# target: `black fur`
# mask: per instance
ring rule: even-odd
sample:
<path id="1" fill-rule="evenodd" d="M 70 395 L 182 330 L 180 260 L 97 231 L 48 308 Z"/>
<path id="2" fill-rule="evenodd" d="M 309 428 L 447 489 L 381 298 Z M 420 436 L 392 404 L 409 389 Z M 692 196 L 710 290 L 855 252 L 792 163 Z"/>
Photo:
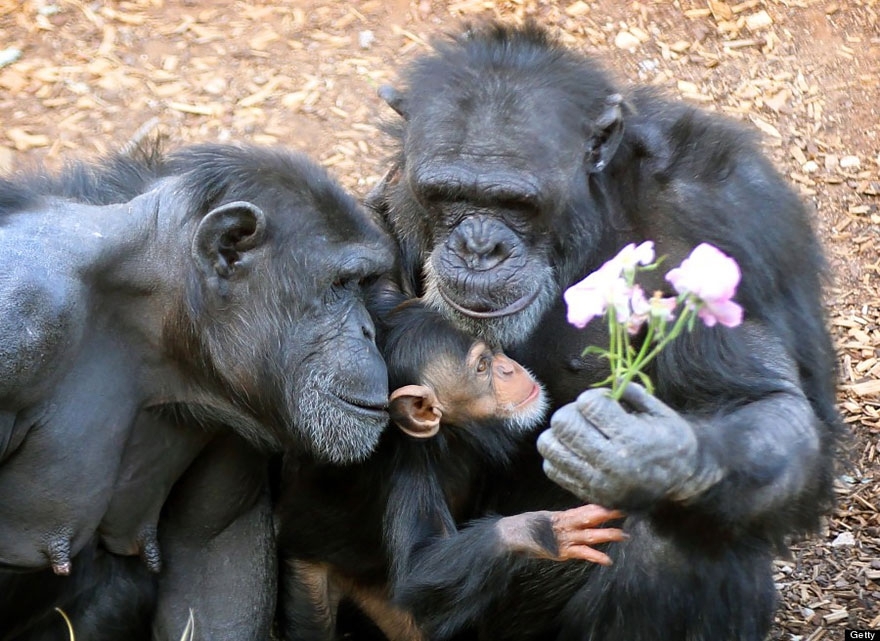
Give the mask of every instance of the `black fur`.
<path id="1" fill-rule="evenodd" d="M 579 331 L 567 324 L 560 293 L 617 253 L 625 244 L 654 240 L 666 272 L 700 242 L 712 243 L 739 263 L 743 276 L 736 299 L 745 309 L 746 325 L 735 329 L 698 327 L 665 350 L 649 370 L 658 397 L 687 420 L 699 443 L 700 469 L 716 472 L 721 480 L 686 500 L 659 498 L 636 487 L 615 506 L 629 510 L 630 541 L 609 547 L 613 567 L 589 567 L 574 563 L 553 566 L 505 558 L 487 542 L 493 519 L 481 519 L 425 549 L 396 591 L 397 602 L 411 610 L 433 640 L 470 632 L 486 639 L 624 639 L 761 640 L 767 633 L 773 614 L 772 557 L 789 538 L 813 531 L 832 504 L 831 482 L 844 429 L 835 408 L 835 356 L 821 299 L 826 265 L 810 219 L 796 195 L 758 150 L 753 135 L 735 122 L 665 98 L 650 89 L 620 90 L 592 59 L 564 48 L 533 24 L 518 27 L 491 24 L 468 27 L 462 34 L 435 42 L 434 50 L 405 67 L 394 107 L 404 118 L 387 128 L 399 146 L 389 174 L 368 199 L 399 241 L 407 284 L 467 330 L 493 338 L 545 383 L 557 408 L 609 374 L 600 358 L 580 355 L 587 344 L 608 345 L 601 320 Z M 541 461 L 528 442 L 520 451 L 511 475 L 493 476 L 481 492 L 484 509 L 506 514 L 578 502 L 542 477 Z M 533 288 L 554 293 L 529 305 L 532 309 L 497 320 L 475 320 L 449 303 L 480 312 L 499 308 Z M 622 135 L 619 147 L 598 163 L 593 152 L 610 139 L 604 128 L 617 108 Z M 647 276 L 645 289 L 671 291 L 660 276 Z M 510 258 L 495 265 L 491 256 L 501 251 Z"/>
<path id="2" fill-rule="evenodd" d="M 72 560 L 77 570 L 69 577 L 56 576 L 49 570 L 34 572 L 0 572 L 0 586 L 5 596 L 0 602 L 0 621 L 4 622 L 0 637 L 4 641 L 59 641 L 69 638 L 67 624 L 55 608 L 61 609 L 75 624 L 76 638 L 91 641 L 116 641 L 123 638 L 139 641 L 148 641 L 158 581 L 137 558 L 115 556 L 98 547 L 96 540 L 89 545 Z"/>
<path id="3" fill-rule="evenodd" d="M 0 617 L 0 640 L 68 639 L 54 606 L 70 614 L 77 638 L 94 640 L 180 636 L 192 606 L 197 639 L 255 639 L 267 636 L 274 612 L 276 567 L 267 474 L 267 449 L 286 449 L 332 460 L 361 460 L 375 447 L 386 421 L 387 377 L 364 300 L 364 286 L 393 266 L 391 242 L 368 214 L 320 167 L 290 149 L 201 144 L 165 154 L 153 143 L 92 163 L 72 163 L 56 175 L 38 170 L 0 179 L 0 219 L 3 245 L 16 264 L 0 285 L 0 516 L 0 593 L 17 595 Z"/>
<path id="4" fill-rule="evenodd" d="M 281 525 L 279 543 L 282 561 L 297 559 L 329 565 L 332 575 L 356 586 L 386 591 L 406 578 L 426 548 L 455 532 L 458 525 L 487 513 L 483 492 L 493 477 L 510 470 L 522 441 L 531 438 L 510 430 L 501 419 L 480 418 L 458 425 L 442 423 L 438 434 L 428 439 L 415 439 L 392 424 L 387 428 L 374 455 L 363 463 L 341 467 L 304 461 L 300 458 L 289 460 L 282 477 L 282 495 L 276 511 Z M 389 367 L 389 389 L 422 382 L 427 366 L 447 357 L 454 363 L 463 363 L 475 339 L 452 327 L 443 317 L 414 301 L 389 306 L 387 296 L 373 305 L 378 312 L 379 342 Z M 329 639 L 322 627 L 313 625 L 314 613 L 294 576 L 283 577 L 279 625 L 284 639 Z M 545 549 L 555 551 L 556 545 L 547 517 L 537 518 L 529 531 Z M 479 545 L 500 551 L 504 546 L 495 530 L 483 534 Z M 364 635 L 363 627 L 354 634 Z"/>

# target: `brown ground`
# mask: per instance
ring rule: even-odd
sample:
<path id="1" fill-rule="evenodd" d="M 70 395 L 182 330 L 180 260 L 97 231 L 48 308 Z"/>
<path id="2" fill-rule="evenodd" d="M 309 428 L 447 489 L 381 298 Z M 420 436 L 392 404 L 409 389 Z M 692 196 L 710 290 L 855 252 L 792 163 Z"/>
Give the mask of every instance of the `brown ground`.
<path id="1" fill-rule="evenodd" d="M 517 19 L 530 15 L 555 28 L 573 48 L 601 55 L 619 78 L 655 84 L 687 100 L 750 122 L 763 132 L 766 151 L 817 211 L 817 222 L 836 276 L 827 300 L 841 356 L 843 416 L 853 428 L 852 466 L 838 482 L 840 505 L 819 538 L 796 547 L 793 559 L 778 563 L 777 582 L 784 597 L 773 639 L 842 639 L 843 628 L 880 628 L 880 452 L 880 297 L 878 293 L 880 200 L 880 3 L 875 0 L 747 0 L 739 3 L 701 0 L 622 2 L 612 0 L 547 2 L 543 0 L 361 1 L 306 0 L 237 2 L 232 0 L 137 0 L 126 2 L 66 0 L 0 0 L 0 48 L 18 48 L 21 57 L 0 69 L 0 170 L 12 170 L 42 158 L 52 164 L 73 153 L 91 155 L 120 147 L 151 119 L 174 142 L 242 140 L 296 145 L 331 168 L 348 188 L 363 196 L 381 173 L 385 141 L 374 125 L 390 113 L 376 96 L 377 85 L 393 80 L 395 66 L 424 50 L 429 35 L 452 28 L 460 19 L 485 14 Z"/>

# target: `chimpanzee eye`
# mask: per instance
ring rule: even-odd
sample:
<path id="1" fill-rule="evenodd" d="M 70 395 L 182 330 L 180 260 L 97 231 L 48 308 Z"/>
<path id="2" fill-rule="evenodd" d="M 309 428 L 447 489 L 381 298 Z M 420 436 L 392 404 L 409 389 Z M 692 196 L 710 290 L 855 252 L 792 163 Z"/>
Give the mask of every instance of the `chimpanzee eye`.
<path id="1" fill-rule="evenodd" d="M 339 290 L 360 290 L 368 288 L 378 280 L 379 275 L 375 274 L 368 274 L 364 275 L 355 275 L 341 276 L 335 279 L 332 284 L 332 288 Z"/>
<path id="2" fill-rule="evenodd" d="M 476 373 L 484 373 L 490 369 L 491 363 L 491 358 L 488 356 L 482 356 L 477 363 L 476 368 Z"/>
<path id="3" fill-rule="evenodd" d="M 379 278 L 379 274 L 369 274 L 359 278 L 357 282 L 358 286 L 363 289 L 369 288 L 377 282 Z"/>
<path id="4" fill-rule="evenodd" d="M 360 283 L 355 279 L 345 278 L 338 278 L 332 283 L 332 288 L 337 295 L 341 295 L 345 292 L 350 292 L 355 290 Z"/>

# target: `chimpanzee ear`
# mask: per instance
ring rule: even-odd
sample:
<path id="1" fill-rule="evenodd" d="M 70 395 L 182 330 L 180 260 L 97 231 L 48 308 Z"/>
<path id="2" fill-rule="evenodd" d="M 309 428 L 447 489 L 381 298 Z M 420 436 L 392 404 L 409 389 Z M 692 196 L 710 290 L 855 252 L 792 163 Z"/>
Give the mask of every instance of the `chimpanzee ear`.
<path id="1" fill-rule="evenodd" d="M 397 113 L 405 120 L 408 120 L 408 115 L 407 102 L 404 94 L 393 87 L 389 85 L 381 85 L 378 90 L 378 95 Z"/>
<path id="2" fill-rule="evenodd" d="M 260 245 L 264 238 L 266 225 L 264 211 L 250 202 L 237 201 L 217 207 L 204 216 L 197 227 L 192 244 L 192 254 L 196 263 L 209 278 L 216 276 L 223 278 L 230 277 L 246 252 Z"/>
<path id="3" fill-rule="evenodd" d="M 620 94 L 612 94 L 606 98 L 604 110 L 592 125 L 592 131 L 587 143 L 587 149 L 585 157 L 585 164 L 587 173 L 598 173 L 605 169 L 613 158 L 623 138 L 624 128 L 623 114 L 621 106 L 623 99 Z"/>
<path id="4" fill-rule="evenodd" d="M 389 399 L 389 411 L 391 419 L 402 431 L 411 436 L 418 438 L 428 438 L 438 434 L 442 412 L 438 399 L 431 388 L 419 385 L 408 385 L 397 389 L 392 392 Z"/>
<path id="5" fill-rule="evenodd" d="M 364 200 L 364 204 L 373 211 L 384 217 L 387 213 L 389 209 L 388 198 L 388 190 L 398 182 L 400 177 L 400 162 L 395 162 L 389 169 L 383 177 L 368 193 Z"/>

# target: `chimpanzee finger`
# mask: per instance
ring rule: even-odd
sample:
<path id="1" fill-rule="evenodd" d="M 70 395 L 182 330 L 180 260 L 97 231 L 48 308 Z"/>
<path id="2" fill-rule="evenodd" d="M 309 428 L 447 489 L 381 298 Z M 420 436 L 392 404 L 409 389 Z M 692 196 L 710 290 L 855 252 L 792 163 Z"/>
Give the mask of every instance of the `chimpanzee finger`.
<path id="1" fill-rule="evenodd" d="M 538 451 L 546 460 L 575 478 L 583 477 L 585 482 L 605 474 L 614 473 L 619 459 L 616 442 L 608 440 L 596 430 L 591 428 L 588 424 L 584 424 L 579 433 L 575 434 L 573 430 L 569 430 L 567 439 L 555 426 L 541 434 L 537 442 Z"/>
<path id="2" fill-rule="evenodd" d="M 551 417 L 550 430 L 554 437 L 579 456 L 588 459 L 593 457 L 596 451 L 609 445 L 612 432 L 605 426 L 600 425 L 592 421 L 591 416 L 584 413 L 579 403 L 572 403 L 557 410 Z"/>
<path id="3" fill-rule="evenodd" d="M 537 449 L 545 461 L 545 470 L 548 463 L 553 467 L 575 478 L 582 477 L 586 482 L 591 477 L 599 473 L 594 471 L 589 450 L 584 451 L 572 449 L 558 438 L 555 430 L 550 429 L 543 432 L 537 440 Z"/>
<path id="4" fill-rule="evenodd" d="M 634 383 L 630 383 L 624 390 L 620 399 L 631 407 L 635 411 L 653 416 L 668 416 L 671 412 L 670 408 L 661 401 L 651 394 L 641 385 Z"/>
<path id="5" fill-rule="evenodd" d="M 591 490 L 601 476 L 598 472 L 591 467 L 585 464 L 578 468 L 576 475 L 559 468 L 552 461 L 544 460 L 543 469 L 547 477 L 552 481 L 564 489 L 568 491 L 582 500 L 588 501 L 594 499 Z"/>
<path id="6" fill-rule="evenodd" d="M 618 425 L 626 423 L 627 413 L 618 402 L 610 397 L 608 389 L 601 388 L 588 390 L 580 394 L 572 405 L 576 408 L 584 421 L 589 424 L 607 440 L 613 439 L 618 433 Z M 562 427 L 561 436 L 565 438 L 571 435 L 571 430 L 566 428 L 572 425 L 569 419 Z M 557 414 L 568 407 L 564 406 Z"/>
<path id="7" fill-rule="evenodd" d="M 595 528 L 610 520 L 625 518 L 626 514 L 619 510 L 606 508 L 600 505 L 589 504 L 562 511 L 554 512 L 552 519 L 554 527 L 564 530 Z"/>
<path id="8" fill-rule="evenodd" d="M 573 530 L 557 536 L 558 544 L 560 550 L 564 550 L 568 547 L 585 545 L 590 546 L 604 543 L 617 542 L 628 540 L 629 535 L 619 528 L 586 528 L 578 530 Z"/>
<path id="9" fill-rule="evenodd" d="M 564 549 L 560 548 L 559 556 L 559 560 L 581 560 L 601 565 L 608 566 L 614 565 L 612 559 L 606 554 L 586 545 L 578 545 Z"/>

